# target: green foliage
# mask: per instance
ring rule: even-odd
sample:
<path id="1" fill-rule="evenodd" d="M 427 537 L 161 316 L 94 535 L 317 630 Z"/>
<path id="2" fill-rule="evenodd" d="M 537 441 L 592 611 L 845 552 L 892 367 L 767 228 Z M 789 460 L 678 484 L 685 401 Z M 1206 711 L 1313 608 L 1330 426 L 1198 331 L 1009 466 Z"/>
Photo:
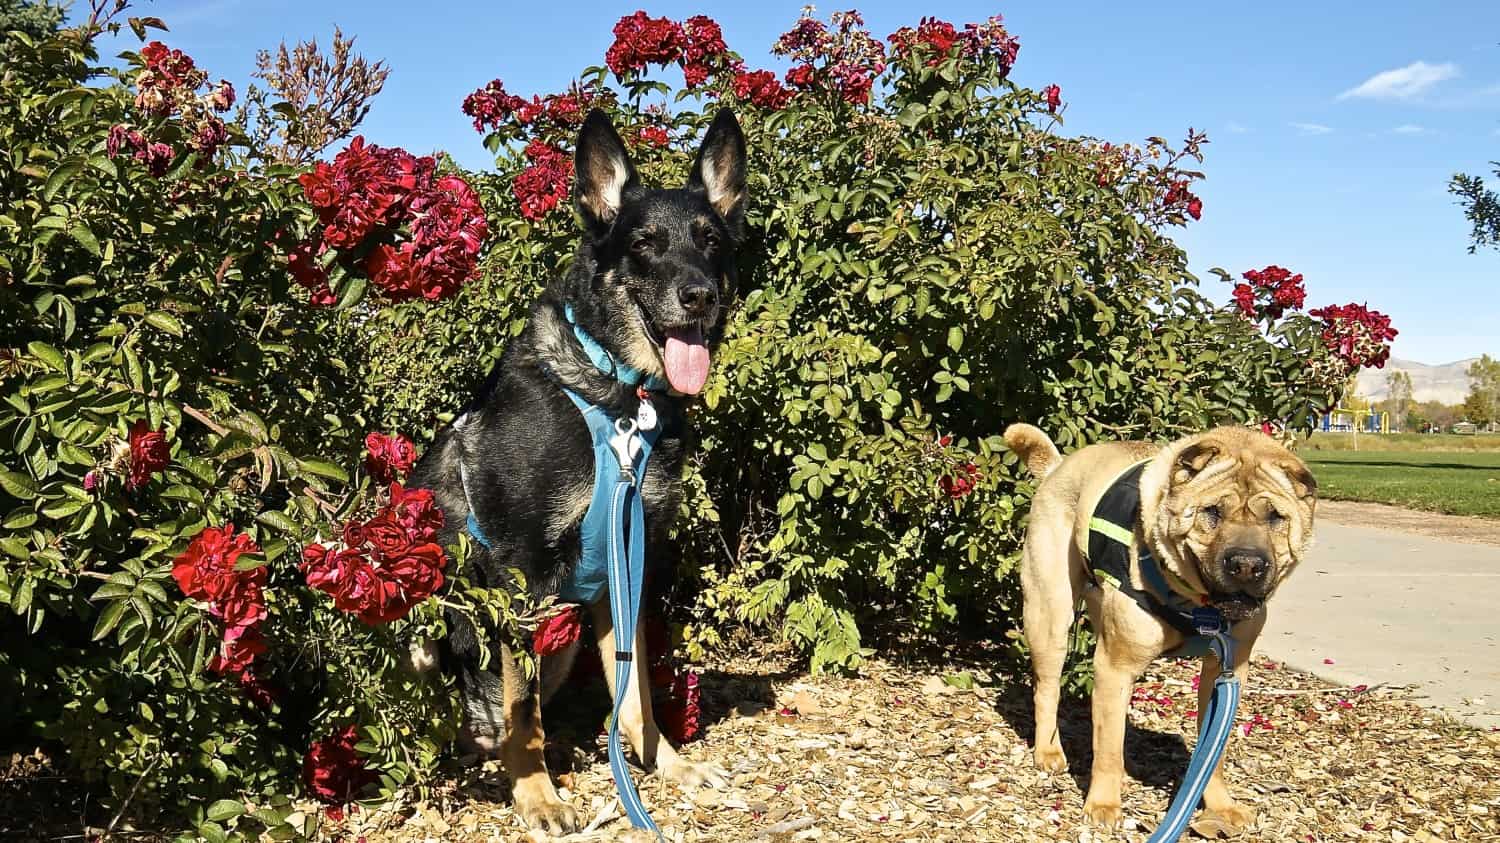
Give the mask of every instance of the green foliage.
<path id="1" fill-rule="evenodd" d="M 1039 422 L 1069 448 L 1103 437 L 1170 437 L 1217 422 L 1284 420 L 1297 427 L 1328 398 L 1306 375 L 1319 340 L 1311 319 L 1289 318 L 1268 331 L 1202 298 L 1164 227 L 1187 219 L 1162 197 L 1195 177 L 1158 138 L 1134 156 L 1091 140 L 1060 136 L 1040 94 L 1009 83 L 997 59 L 952 56 L 934 67 L 918 56 L 893 62 L 882 78 L 886 93 L 867 106 L 853 106 L 831 92 L 809 91 L 781 110 L 760 109 L 720 88 L 725 103 L 736 107 L 750 146 L 752 197 L 743 291 L 695 419 L 702 441 L 688 472 L 676 596 L 692 653 L 714 645 L 728 628 L 772 628 L 808 653 L 814 669 L 855 668 L 879 636 L 993 635 L 1015 623 L 1019 596 L 1012 576 L 1029 489 L 998 437 L 1008 420 Z M 550 269 L 565 264 L 578 234 L 569 214 L 524 222 L 508 187 L 524 166 L 524 132 L 505 125 L 485 140 L 497 156 L 497 174 L 483 187 L 494 236 L 483 280 L 435 311 L 413 305 L 385 311 L 354 335 L 369 353 L 356 368 L 373 374 L 364 393 L 384 425 L 429 433 L 487 369 Z M 648 78 L 633 78 L 613 89 L 603 68 L 588 68 L 579 85 L 630 139 L 646 126 L 664 126 L 678 142 L 664 149 L 642 144 L 635 152 L 647 183 L 679 185 L 714 103 Z M 971 494 L 950 494 L 954 477 L 978 477 Z"/>
<path id="2" fill-rule="evenodd" d="M 1450 181 L 1449 192 L 1459 198 L 1459 203 L 1464 207 L 1465 215 L 1471 226 L 1471 237 L 1470 254 L 1482 246 L 1500 247 L 1500 198 L 1494 191 L 1487 188 L 1482 177 L 1457 173 Z M 1496 163 L 1495 175 L 1500 178 L 1500 163 Z"/>
<path id="3" fill-rule="evenodd" d="M 413 675 L 405 654 L 411 638 L 443 634 L 435 600 L 395 624 L 368 628 L 307 587 L 297 566 L 302 546 L 372 505 L 372 486 L 355 461 L 365 432 L 356 378 L 324 338 L 330 317 L 290 297 L 286 260 L 271 242 L 315 223 L 290 167 L 247 168 L 253 156 L 240 125 L 230 125 L 230 145 L 213 160 L 190 152 L 181 119 L 140 113 L 129 85 L 133 72 L 97 68 L 88 33 L 69 30 L 41 39 L 14 36 L 0 89 L 0 325 L 0 641 L 0 728 L 10 741 L 54 741 L 81 779 L 106 793 L 104 808 L 155 817 L 162 807 L 212 825 L 198 828 L 208 839 L 281 827 L 293 811 L 287 798 L 307 747 L 334 727 L 357 723 L 380 793 L 423 782 L 454 733 L 459 713 L 444 680 Z M 265 565 L 268 653 L 255 663 L 255 689 L 205 669 L 220 647 L 220 625 L 201 603 L 185 599 L 171 575 L 172 561 L 204 527 L 237 524 L 262 550 L 240 564 Z M 121 123 L 174 147 L 176 162 L 159 178 L 128 153 L 110 156 L 106 138 Z M 136 422 L 164 433 L 170 451 L 163 469 L 131 488 L 128 433 Z M 446 572 L 460 586 L 454 600 L 494 627 L 513 628 L 512 596 L 465 592 L 461 547 Z M 231 822 L 222 799 L 247 800 L 260 812 Z M 276 697 L 258 706 L 251 698 L 257 688 Z"/>
<path id="4" fill-rule="evenodd" d="M 64 9 L 49 2 L 36 3 L 31 0 L 0 0 L 0 61 L 6 57 L 9 46 L 9 32 L 19 32 L 31 40 L 43 38 L 57 31 L 64 19 Z"/>

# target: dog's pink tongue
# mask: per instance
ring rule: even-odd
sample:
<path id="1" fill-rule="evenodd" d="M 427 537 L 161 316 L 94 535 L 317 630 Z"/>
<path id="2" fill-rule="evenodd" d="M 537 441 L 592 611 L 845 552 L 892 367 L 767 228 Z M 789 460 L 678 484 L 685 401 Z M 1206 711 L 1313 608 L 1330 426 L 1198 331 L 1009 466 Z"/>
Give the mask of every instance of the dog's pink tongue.
<path id="1" fill-rule="evenodd" d="M 710 355 L 700 329 L 693 327 L 674 329 L 667 332 L 664 355 L 667 378 L 674 389 L 682 394 L 695 395 L 701 391 L 707 379 L 710 365 Z"/>

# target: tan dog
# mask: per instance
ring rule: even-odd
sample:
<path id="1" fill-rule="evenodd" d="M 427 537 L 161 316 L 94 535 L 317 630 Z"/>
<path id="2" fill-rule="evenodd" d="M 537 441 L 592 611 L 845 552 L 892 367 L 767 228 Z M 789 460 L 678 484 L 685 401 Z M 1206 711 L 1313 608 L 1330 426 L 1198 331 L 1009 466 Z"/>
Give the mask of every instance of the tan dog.
<path id="1" fill-rule="evenodd" d="M 1040 481 L 1033 501 L 1022 561 L 1024 628 L 1034 662 L 1035 763 L 1045 771 L 1065 772 L 1067 765 L 1056 724 L 1060 679 L 1076 606 L 1085 603 L 1096 636 L 1092 774 L 1084 812 L 1091 821 L 1113 828 L 1122 820 L 1123 736 L 1134 682 L 1150 662 L 1190 640 L 1173 608 L 1190 612 L 1194 605 L 1215 605 L 1232 624 L 1235 672 L 1243 682 L 1251 650 L 1266 620 L 1265 604 L 1310 547 L 1317 483 L 1300 459 L 1268 436 L 1242 427 L 1218 428 L 1163 446 L 1134 442 L 1096 444 L 1063 458 L 1047 435 L 1031 425 L 1017 424 L 1005 430 L 1005 440 Z M 1255 812 L 1233 800 L 1217 767 L 1203 796 L 1204 807 L 1236 831 L 1252 824 Z M 1202 659 L 1198 711 L 1205 711 L 1221 667 L 1214 655 Z M 1113 552 L 1119 567 L 1118 585 L 1107 573 L 1094 573 Z M 1120 529 L 1105 524 L 1112 509 Z"/>

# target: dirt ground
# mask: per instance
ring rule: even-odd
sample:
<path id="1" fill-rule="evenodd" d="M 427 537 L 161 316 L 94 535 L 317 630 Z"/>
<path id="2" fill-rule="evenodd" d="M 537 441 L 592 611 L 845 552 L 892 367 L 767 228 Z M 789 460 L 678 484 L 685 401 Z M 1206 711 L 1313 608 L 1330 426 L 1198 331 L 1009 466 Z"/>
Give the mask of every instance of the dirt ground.
<path id="1" fill-rule="evenodd" d="M 684 791 L 648 776 L 640 786 L 645 801 L 670 841 L 1144 841 L 1161 815 L 1187 763 L 1195 721 L 1194 664 L 1163 661 L 1138 687 L 1127 740 L 1126 830 L 1109 834 L 1087 828 L 1081 810 L 1088 777 L 1089 717 L 1085 703 L 1064 705 L 1064 742 L 1074 769 L 1066 775 L 1044 775 L 1031 765 L 1029 703 L 1022 688 L 1000 695 L 977 663 L 930 670 L 877 662 L 860 678 L 788 676 L 777 663 L 728 665 L 703 677 L 706 736 L 686 748 L 689 758 L 715 760 L 734 776 L 728 791 Z M 1257 657 L 1229 753 L 1229 787 L 1259 812 L 1258 824 L 1242 841 L 1500 841 L 1500 734 L 1460 727 L 1417 706 L 1398 688 L 1338 688 Z M 545 840 L 526 832 L 511 811 L 502 775 L 492 765 L 471 768 L 432 801 L 351 815 L 339 831 L 347 840 Z M 601 739 L 556 759 L 566 796 L 593 822 L 589 831 L 566 840 L 635 840 L 617 809 Z M 965 691 L 943 681 L 964 674 L 978 682 Z"/>
<path id="2" fill-rule="evenodd" d="M 1376 527 L 1461 542 L 1500 546 L 1500 520 L 1423 512 L 1381 504 L 1346 501 L 1322 500 L 1318 502 L 1317 518 L 1332 523 L 1353 526 Z"/>

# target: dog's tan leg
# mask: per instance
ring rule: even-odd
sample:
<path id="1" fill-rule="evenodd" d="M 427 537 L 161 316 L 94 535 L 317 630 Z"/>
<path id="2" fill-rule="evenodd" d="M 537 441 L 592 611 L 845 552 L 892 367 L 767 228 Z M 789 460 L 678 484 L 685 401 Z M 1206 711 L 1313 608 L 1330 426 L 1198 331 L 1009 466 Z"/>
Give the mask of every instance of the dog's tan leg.
<path id="1" fill-rule="evenodd" d="M 544 752 L 545 741 L 541 717 L 541 695 L 535 679 L 527 680 L 509 648 L 505 647 L 501 652 L 503 689 L 505 705 L 505 731 L 500 750 L 502 763 L 512 782 L 515 809 L 530 828 L 557 835 L 570 833 L 580 827 L 575 809 L 560 799 L 545 767 Z"/>
<path id="2" fill-rule="evenodd" d="M 1027 536 L 1022 558 L 1023 625 L 1032 662 L 1034 682 L 1033 695 L 1035 732 L 1034 761 L 1041 770 L 1064 773 L 1068 767 L 1057 724 L 1060 681 L 1067 652 L 1068 634 L 1074 618 L 1077 598 L 1066 527 L 1058 528 L 1057 519 L 1034 520 Z"/>
<path id="3" fill-rule="evenodd" d="M 1255 817 L 1254 809 L 1233 799 L 1223 778 L 1223 769 L 1227 752 L 1213 772 L 1204 792 L 1203 801 L 1205 811 L 1217 817 L 1234 833 L 1240 833 L 1254 823 Z M 1233 670 L 1243 689 L 1247 681 L 1249 662 L 1253 645 L 1264 623 L 1264 613 L 1258 618 L 1236 624 L 1235 630 L 1236 643 Z M 1198 696 L 1198 710 L 1205 713 L 1216 681 L 1221 671 L 1221 666 L 1216 656 L 1209 654 L 1202 659 Z M 1203 725 L 1207 722 L 1200 722 L 1200 734 Z"/>
<path id="4" fill-rule="evenodd" d="M 644 767 L 656 769 L 662 777 L 683 785 L 719 788 L 727 785 L 728 774 L 712 764 L 691 762 L 683 759 L 662 735 L 654 719 L 647 667 L 648 656 L 643 630 L 639 625 L 635 635 L 632 693 L 627 693 L 620 716 L 620 730 Z M 601 660 L 612 701 L 616 692 L 615 637 L 607 598 L 591 606 Z"/>
<path id="5" fill-rule="evenodd" d="M 1097 633 L 1100 637 L 1094 656 L 1095 678 L 1092 705 L 1093 731 L 1093 759 L 1090 785 L 1084 808 L 1085 816 L 1094 823 L 1111 828 L 1118 826 L 1122 819 L 1121 796 L 1124 774 L 1123 748 L 1128 708 L 1134 682 L 1156 654 L 1132 645 L 1121 635 L 1111 635 L 1107 624 Z"/>

